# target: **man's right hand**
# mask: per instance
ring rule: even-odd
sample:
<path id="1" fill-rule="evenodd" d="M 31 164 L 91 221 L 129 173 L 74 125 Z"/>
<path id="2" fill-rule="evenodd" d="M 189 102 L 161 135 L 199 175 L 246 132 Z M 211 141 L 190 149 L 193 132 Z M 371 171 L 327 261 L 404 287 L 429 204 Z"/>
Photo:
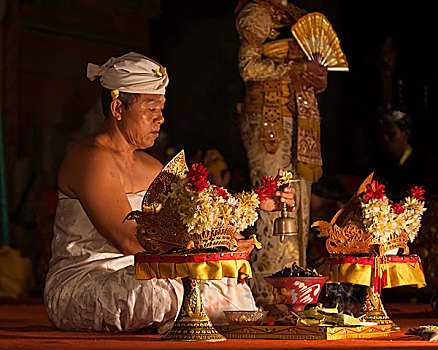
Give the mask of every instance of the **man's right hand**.
<path id="1" fill-rule="evenodd" d="M 316 60 L 306 61 L 307 71 L 317 75 L 322 75 L 324 72 L 324 67 L 316 61 L 314 61 Z"/>

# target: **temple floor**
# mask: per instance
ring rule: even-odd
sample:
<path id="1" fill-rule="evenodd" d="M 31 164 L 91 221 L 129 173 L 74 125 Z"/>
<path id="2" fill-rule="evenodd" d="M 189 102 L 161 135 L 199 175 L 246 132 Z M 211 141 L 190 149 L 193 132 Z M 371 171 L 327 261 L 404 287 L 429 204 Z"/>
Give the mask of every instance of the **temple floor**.
<path id="1" fill-rule="evenodd" d="M 336 348 L 349 349 L 375 349 L 379 348 L 408 349 L 416 349 L 424 347 L 438 348 L 438 343 L 422 340 L 416 336 L 403 335 L 407 329 L 425 325 L 437 324 L 437 315 L 431 308 L 429 304 L 386 303 L 387 312 L 393 321 L 402 329 L 398 332 L 393 332 L 389 337 L 381 338 L 341 340 L 277 340 L 255 339 L 229 339 L 224 342 L 215 343 L 171 342 L 162 342 L 158 334 L 122 333 L 72 332 L 59 331 L 52 327 L 47 317 L 41 299 L 32 299 L 25 302 L 10 300 L 0 300 L 0 349 L 78 349 L 142 349 L 203 349 L 207 347 L 213 349 L 318 349 Z"/>

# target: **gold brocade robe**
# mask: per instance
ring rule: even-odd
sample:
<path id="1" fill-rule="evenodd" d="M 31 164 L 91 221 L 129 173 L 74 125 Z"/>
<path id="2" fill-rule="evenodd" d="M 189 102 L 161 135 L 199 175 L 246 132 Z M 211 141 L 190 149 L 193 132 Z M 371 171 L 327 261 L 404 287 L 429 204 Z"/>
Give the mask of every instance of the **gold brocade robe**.
<path id="1" fill-rule="evenodd" d="M 263 249 L 251 252 L 251 262 L 258 291 L 257 299 L 269 302 L 273 300 L 268 286 L 262 278 L 281 269 L 286 264 L 297 260 L 301 266 L 305 266 L 309 224 L 311 184 L 321 176 L 321 164 L 319 134 L 320 117 L 313 88 L 302 86 L 300 76 L 305 68 L 305 57 L 289 30 L 292 23 L 306 12 L 289 4 L 289 12 L 280 11 L 268 2 L 259 0 L 247 3 L 239 12 L 236 19 L 236 28 L 239 34 L 240 46 L 238 57 L 240 74 L 247 87 L 244 112 L 239 123 L 242 140 L 248 159 L 252 186 L 257 187 L 263 175 L 275 176 L 280 168 L 298 174 L 300 182 L 295 185 L 296 215 L 299 233 L 297 237 L 287 237 L 284 242 L 272 236 L 272 223 L 279 213 L 269 213 L 261 211 L 257 225 L 257 236 L 263 245 Z"/>
<path id="2" fill-rule="evenodd" d="M 238 18 L 237 27 L 240 35 L 241 47 L 239 54 L 239 67 L 242 77 L 246 84 L 245 112 L 261 115 L 260 126 L 260 140 L 263 144 L 266 152 L 271 153 L 277 152 L 285 133 L 292 133 L 291 160 L 298 173 L 309 181 L 316 182 L 322 174 L 322 166 L 320 136 L 320 117 L 317 102 L 313 88 L 302 83 L 301 75 L 306 69 L 306 57 L 291 33 L 290 28 L 305 12 L 290 4 L 286 12 L 264 0 L 256 0 L 243 8 Z M 287 129 L 284 124 L 284 118 L 294 118 L 293 129 Z"/>

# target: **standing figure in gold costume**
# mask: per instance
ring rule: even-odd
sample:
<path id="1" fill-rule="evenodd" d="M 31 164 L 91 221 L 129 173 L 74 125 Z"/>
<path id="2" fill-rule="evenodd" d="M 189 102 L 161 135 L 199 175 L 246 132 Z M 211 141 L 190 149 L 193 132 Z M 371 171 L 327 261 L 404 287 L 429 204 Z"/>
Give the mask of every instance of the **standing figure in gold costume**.
<path id="1" fill-rule="evenodd" d="M 257 225 L 257 237 L 263 243 L 264 249 L 252 252 L 252 266 L 256 279 L 259 301 L 270 302 L 272 298 L 268 286 L 262 278 L 279 270 L 287 263 L 298 261 L 301 266 L 305 265 L 308 236 L 311 187 L 322 175 L 322 165 L 320 141 L 320 116 L 315 95 L 325 90 L 327 83 L 327 70 L 315 61 L 308 61 L 290 32 L 291 26 L 307 12 L 284 0 L 241 0 L 236 9 L 236 26 L 240 41 L 238 60 L 240 74 L 246 85 L 246 93 L 243 116 L 239 124 L 242 140 L 247 153 L 252 186 L 259 186 L 257 182 L 265 173 L 274 177 L 278 168 L 293 172 L 300 181 L 296 185 L 296 213 L 299 231 L 298 237 L 288 237 L 282 242 L 277 238 L 272 236 L 272 222 L 278 214 L 261 213 Z"/>

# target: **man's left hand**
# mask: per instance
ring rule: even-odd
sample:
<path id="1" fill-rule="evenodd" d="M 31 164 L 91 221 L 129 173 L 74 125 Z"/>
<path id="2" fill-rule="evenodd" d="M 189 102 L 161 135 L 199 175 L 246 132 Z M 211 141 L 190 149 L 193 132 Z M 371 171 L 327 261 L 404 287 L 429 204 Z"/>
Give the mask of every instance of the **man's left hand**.
<path id="1" fill-rule="evenodd" d="M 250 253 L 254 248 L 254 238 L 245 239 L 245 237 L 239 233 L 236 232 L 234 236 L 234 237 L 237 241 L 237 250 L 240 251 L 244 251 Z"/>

